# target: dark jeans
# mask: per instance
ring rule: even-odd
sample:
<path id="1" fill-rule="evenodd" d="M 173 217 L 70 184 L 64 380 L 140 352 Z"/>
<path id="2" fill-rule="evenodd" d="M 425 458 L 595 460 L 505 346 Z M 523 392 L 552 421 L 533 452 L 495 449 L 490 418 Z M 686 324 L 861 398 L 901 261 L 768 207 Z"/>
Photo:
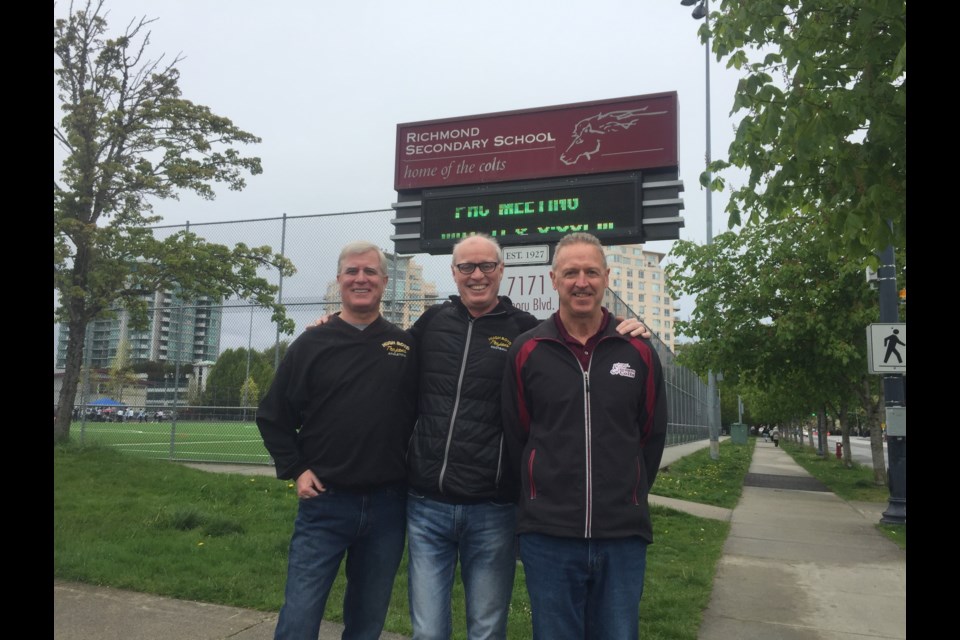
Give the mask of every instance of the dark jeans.
<path id="1" fill-rule="evenodd" d="M 601 539 L 563 538 L 534 533 L 519 534 L 520 554 L 524 567 L 532 614 L 534 640 L 580 639 L 603 640 L 637 639 L 639 634 L 639 605 L 643 590 L 647 543 L 639 537 Z"/>
<path id="2" fill-rule="evenodd" d="M 346 492 L 331 488 L 317 497 L 300 501 L 290 548 L 284 604 L 280 612 L 275 635 L 275 640 L 316 640 L 330 590 L 345 554 L 347 584 L 344 599 L 344 640 L 377 640 L 382 630 L 389 605 L 394 579 L 403 553 L 406 523 L 406 487 L 397 486 L 366 493 Z"/>

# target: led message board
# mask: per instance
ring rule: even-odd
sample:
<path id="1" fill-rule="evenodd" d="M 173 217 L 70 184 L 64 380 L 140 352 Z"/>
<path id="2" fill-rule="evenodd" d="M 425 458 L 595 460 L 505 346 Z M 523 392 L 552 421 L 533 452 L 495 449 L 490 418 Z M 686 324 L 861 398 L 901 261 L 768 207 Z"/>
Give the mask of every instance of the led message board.
<path id="1" fill-rule="evenodd" d="M 502 246 L 557 242 L 564 235 L 577 231 L 589 232 L 601 239 L 615 239 L 619 243 L 642 242 L 641 177 L 639 172 L 554 180 L 541 180 L 494 185 L 426 189 L 422 192 L 419 243 L 421 250 L 434 254 L 449 252 L 457 241 L 464 237 L 478 233 L 485 233 L 496 238 Z"/>

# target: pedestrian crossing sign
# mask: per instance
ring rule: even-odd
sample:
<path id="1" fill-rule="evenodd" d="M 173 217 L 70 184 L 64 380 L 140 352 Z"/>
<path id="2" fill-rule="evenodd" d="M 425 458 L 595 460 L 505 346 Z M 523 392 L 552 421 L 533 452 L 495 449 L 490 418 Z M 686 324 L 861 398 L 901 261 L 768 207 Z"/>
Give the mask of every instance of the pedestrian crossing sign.
<path id="1" fill-rule="evenodd" d="M 867 326 L 868 366 L 868 371 L 872 374 L 906 374 L 906 323 L 874 323 Z"/>

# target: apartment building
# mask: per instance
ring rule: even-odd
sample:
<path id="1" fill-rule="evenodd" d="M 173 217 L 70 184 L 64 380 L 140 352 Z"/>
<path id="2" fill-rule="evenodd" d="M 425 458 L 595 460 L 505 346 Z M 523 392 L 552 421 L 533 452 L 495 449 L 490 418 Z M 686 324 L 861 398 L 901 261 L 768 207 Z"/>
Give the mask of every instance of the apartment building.
<path id="1" fill-rule="evenodd" d="M 666 254 L 644 249 L 642 244 L 608 246 L 604 248 L 610 270 L 610 275 L 608 288 L 615 294 L 673 351 L 675 342 L 675 319 L 679 306 L 666 291 L 663 268 L 661 264 Z"/>
<path id="2" fill-rule="evenodd" d="M 148 306 L 148 323 L 145 329 L 135 329 L 131 326 L 129 314 L 125 309 L 117 309 L 115 317 L 96 320 L 89 325 L 87 331 L 89 366 L 93 368 L 109 368 L 123 340 L 128 344 L 130 362 L 150 361 L 189 364 L 201 361 L 215 361 L 219 353 L 222 316 L 222 309 L 219 303 L 207 298 L 186 302 L 173 292 L 159 291 L 145 299 Z M 62 323 L 59 328 L 55 368 L 62 369 L 65 365 L 67 342 L 67 327 Z"/>

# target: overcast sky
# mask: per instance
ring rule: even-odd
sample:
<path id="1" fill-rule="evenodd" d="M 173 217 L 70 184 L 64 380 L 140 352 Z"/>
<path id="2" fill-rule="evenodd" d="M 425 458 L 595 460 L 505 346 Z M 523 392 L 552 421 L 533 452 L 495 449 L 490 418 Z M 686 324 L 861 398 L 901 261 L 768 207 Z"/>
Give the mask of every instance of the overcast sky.
<path id="1" fill-rule="evenodd" d="M 150 57 L 182 55 L 180 85 L 185 98 L 208 107 L 264 141 L 240 150 L 262 158 L 264 174 L 249 178 L 246 190 L 236 193 L 219 187 L 217 200 L 208 201 L 186 194 L 181 200 L 156 203 L 165 223 L 194 223 L 388 208 L 397 199 L 393 186 L 396 126 L 401 123 L 675 91 L 679 102 L 680 173 L 685 186 L 682 239 L 706 241 L 706 197 L 698 182 L 705 158 L 705 51 L 696 34 L 701 24 L 679 0 L 486 0 L 478 3 L 447 0 L 272 0 L 109 0 L 109 29 L 114 35 L 139 17 L 157 18 L 151 29 Z M 724 157 L 736 124 L 728 115 L 738 75 L 711 58 L 712 158 Z M 714 236 L 725 229 L 725 193 L 713 194 Z M 663 241 L 648 244 L 649 249 L 667 253 L 672 243 Z M 59 0 L 54 16 L 65 16 L 69 5 Z"/>

